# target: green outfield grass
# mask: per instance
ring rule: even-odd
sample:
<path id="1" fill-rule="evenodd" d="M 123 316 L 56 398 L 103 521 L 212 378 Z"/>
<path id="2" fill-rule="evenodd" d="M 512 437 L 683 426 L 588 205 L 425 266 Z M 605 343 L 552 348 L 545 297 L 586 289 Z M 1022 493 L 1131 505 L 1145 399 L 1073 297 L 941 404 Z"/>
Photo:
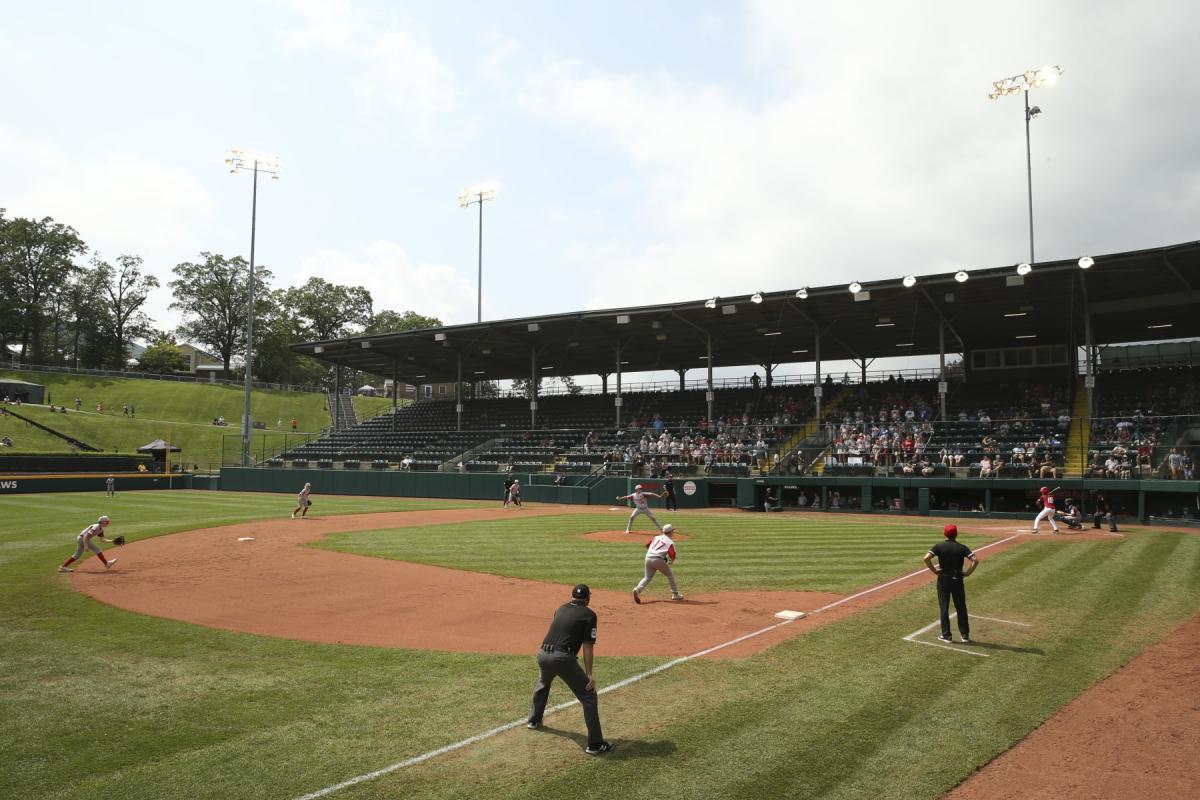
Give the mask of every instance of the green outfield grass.
<path id="1" fill-rule="evenodd" d="M 547 716 L 545 732 L 515 730 L 332 795 L 345 798 L 468 798 L 935 797 L 1021 738 L 1065 703 L 1200 610 L 1200 537 L 1148 529 L 1107 541 L 1031 541 L 985 560 L 967 587 L 973 612 L 1033 624 L 1020 630 L 978 620 L 972 627 L 986 658 L 969 657 L 901 640 L 937 617 L 932 587 L 920 586 L 882 606 L 844 618 L 745 660 L 694 660 L 603 696 L 600 706 L 607 736 L 619 746 L 610 756 L 592 760 L 581 752 L 583 728 L 578 707 Z M 532 657 L 467 655 L 314 644 L 223 632 L 124 612 L 80 596 L 53 570 L 71 550 L 73 534 L 101 509 L 115 517 L 112 531 L 138 538 L 194 527 L 282 515 L 291 507 L 291 496 L 159 491 L 138 493 L 5 496 L 0 502 L 0 734 L 7 745 L 0 766 L 0 796 L 31 798 L 292 798 L 456 742 L 524 715 L 535 676 Z M 775 515 L 679 515 L 677 524 L 694 538 L 681 543 L 680 577 L 711 588 L 750 585 L 748 577 L 720 578 L 717 565 L 762 576 L 763 588 L 853 587 L 917 567 L 931 534 L 897 525 L 889 534 L 837 517 L 779 522 Z M 456 539 L 459 552 L 490 572 L 561 581 L 560 572 L 623 588 L 629 581 L 630 547 L 580 540 L 591 516 L 505 520 L 468 541 L 437 528 L 335 538 L 338 548 L 370 547 L 438 564 L 432 537 Z M 323 497 L 321 513 L 448 507 L 455 502 Z M 665 659 L 607 657 L 600 642 L 596 670 L 601 686 L 641 673 Z M 561 546 L 562 566 L 539 559 L 539 549 Z M 773 558 L 760 565 L 746 553 L 767 542 Z M 570 697 L 557 685 L 551 703 Z"/>
<path id="2" fill-rule="evenodd" d="M 844 592 L 874 584 L 921 567 L 920 556 L 941 537 L 939 526 L 917 527 L 910 524 L 855 524 L 830 515 L 707 515 L 682 512 L 668 518 L 687 539 L 679 541 L 675 571 L 684 591 L 763 589 Z M 514 509 L 510 519 L 479 523 L 337 534 L 314 545 L 324 548 L 523 578 L 576 583 L 580 565 L 586 563 L 588 583 L 600 588 L 627 589 L 642 577 L 640 546 L 655 533 L 644 520 L 637 533 L 628 535 L 628 543 L 591 541 L 582 537 L 587 532 L 622 530 L 628 515 L 625 511 L 555 517 L 524 517 Z M 961 541 L 973 548 L 993 538 L 963 534 Z M 649 591 L 667 592 L 666 581 L 659 580 Z"/>
<path id="3" fill-rule="evenodd" d="M 138 447 L 158 438 L 168 438 L 183 450 L 179 459 L 189 464 L 220 465 L 222 454 L 222 437 L 240 434 L 240 422 L 244 408 L 244 390 L 238 386 L 0 370 L 0 376 L 38 383 L 46 387 L 55 406 L 65 404 L 72 410 L 66 414 L 50 414 L 46 407 L 25 405 L 15 410 L 62 433 L 109 452 L 132 453 Z M 255 433 L 254 453 L 273 451 L 285 445 L 292 417 L 296 418 L 300 432 L 314 432 L 332 424 L 324 394 L 255 389 L 251 395 L 254 418 L 265 423 L 268 429 Z M 353 403 L 360 419 L 368 418 L 390 409 L 389 398 L 353 397 Z M 28 450 L 14 436 L 14 451 L 55 452 L 68 450 L 64 441 L 53 438 L 53 447 L 31 439 Z M 136 419 L 127 418 L 122 411 L 123 403 L 135 406 Z M 212 426 L 212 420 L 223 416 L 229 424 L 225 427 Z M 74 397 L 82 398 L 81 413 L 74 412 Z M 240 455 L 240 442 L 225 446 Z M 100 402 L 104 408 L 104 414 L 95 413 Z M 301 440 L 292 436 L 291 444 Z"/>

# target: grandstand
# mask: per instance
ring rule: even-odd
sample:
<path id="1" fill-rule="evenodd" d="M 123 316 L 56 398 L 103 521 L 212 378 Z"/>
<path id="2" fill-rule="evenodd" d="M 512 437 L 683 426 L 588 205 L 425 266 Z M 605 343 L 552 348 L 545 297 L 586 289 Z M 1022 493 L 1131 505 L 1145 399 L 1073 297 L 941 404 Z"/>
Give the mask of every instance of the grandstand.
<path id="1" fill-rule="evenodd" d="M 605 477 L 735 479 L 782 481 L 784 505 L 828 507 L 851 496 L 863 509 L 874 508 L 871 487 L 896 510 L 935 510 L 938 503 L 993 511 L 1027 506 L 1021 482 L 1194 480 L 1192 443 L 1200 437 L 1197 370 L 1200 352 L 1191 342 L 1161 343 L 1165 331 L 1174 339 L 1200 338 L 1200 242 L 1149 250 L 1097 256 L 1089 270 L 1072 261 L 1039 264 L 1025 276 L 1008 266 L 921 277 L 912 287 L 899 278 L 855 287 L 831 286 L 682 303 L 552 315 L 296 344 L 293 350 L 335 364 L 411 383 L 448 383 L 459 388 L 458 397 L 417 402 L 356 424 L 338 419 L 331 434 L 269 458 L 262 466 L 414 472 L 560 474 L 582 487 Z M 537 388 L 540 378 L 597 375 L 599 385 L 520 397 L 471 397 L 471 382 L 522 379 Z M 870 372 L 872 361 L 898 355 L 935 358 L 939 366 L 902 373 Z M 678 385 L 627 385 L 628 372 L 676 372 Z M 755 377 L 723 383 L 712 377 L 717 367 L 740 367 Z M 855 365 L 837 377 L 826 372 L 830 360 Z M 1138 513 L 1144 512 L 1150 487 L 1138 486 Z M 758 490 L 737 490 L 738 504 Z M 800 371 L 786 375 L 781 367 L 800 363 Z"/>

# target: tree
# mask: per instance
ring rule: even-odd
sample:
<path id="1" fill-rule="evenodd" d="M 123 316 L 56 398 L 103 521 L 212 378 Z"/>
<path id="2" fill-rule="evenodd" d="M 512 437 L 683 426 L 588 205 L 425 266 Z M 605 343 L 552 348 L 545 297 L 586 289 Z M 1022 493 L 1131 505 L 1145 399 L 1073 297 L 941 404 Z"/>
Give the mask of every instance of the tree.
<path id="1" fill-rule="evenodd" d="M 172 338 L 164 334 L 160 334 L 158 338 L 145 350 L 139 360 L 138 369 L 145 372 L 160 374 L 169 374 L 186 371 L 189 366 L 189 359 Z"/>
<path id="2" fill-rule="evenodd" d="M 320 384 L 327 372 L 327 367 L 318 361 L 289 349 L 291 344 L 302 339 L 299 320 L 290 312 L 285 302 L 286 290 L 278 289 L 270 293 L 266 310 L 257 316 L 255 325 L 256 339 L 254 374 L 261 380 L 271 382 L 301 384 Z"/>
<path id="3" fill-rule="evenodd" d="M 160 286 L 156 276 L 143 274 L 141 270 L 143 262 L 141 258 L 133 255 L 121 255 L 117 257 L 115 268 L 96 255 L 91 262 L 102 279 L 107 306 L 111 347 L 106 363 L 116 368 L 123 368 L 126 362 L 128 340 L 135 336 L 144 336 L 151 332 L 151 319 L 140 310 L 146 301 L 151 290 Z"/>
<path id="4" fill-rule="evenodd" d="M 48 299 L 63 289 L 75 267 L 73 259 L 86 251 L 87 247 L 74 229 L 46 217 L 40 220 L 18 218 L 0 221 L 0 286 L 19 321 L 19 333 L 22 355 L 27 361 L 32 354 L 43 355 L 42 328 L 48 313 Z"/>
<path id="5" fill-rule="evenodd" d="M 247 262 L 240 257 L 227 258 L 219 254 L 201 252 L 202 263 L 183 262 L 172 270 L 177 277 L 168 284 L 175 298 L 169 308 L 183 312 L 184 321 L 176 330 L 181 337 L 207 347 L 221 356 L 224 369 L 228 372 L 233 353 L 245 351 L 245 340 L 248 270 Z M 268 269 L 256 266 L 255 283 L 255 314 L 266 313 L 269 307 L 268 283 L 272 275 Z"/>
<path id="6" fill-rule="evenodd" d="M 64 347 L 67 363 L 75 367 L 97 368 L 102 365 L 105 350 L 104 330 L 111 328 L 106 317 L 107 311 L 105 307 L 97 305 L 96 298 L 102 296 L 104 277 L 95 270 L 83 268 L 75 271 L 62 295 L 62 312 L 69 341 Z"/>
<path id="7" fill-rule="evenodd" d="M 326 340 L 340 338 L 363 330 L 372 320 L 372 299 L 368 290 L 360 286 L 346 286 L 330 283 L 319 277 L 311 277 L 303 286 L 286 289 L 282 297 L 283 305 L 294 313 L 300 325 L 300 333 L 310 340 Z"/>
<path id="8" fill-rule="evenodd" d="M 382 310 L 372 316 L 363 333 L 372 334 L 377 334 L 442 327 L 443 323 L 439 318 L 424 316 L 410 310 L 399 312 L 388 310 Z"/>

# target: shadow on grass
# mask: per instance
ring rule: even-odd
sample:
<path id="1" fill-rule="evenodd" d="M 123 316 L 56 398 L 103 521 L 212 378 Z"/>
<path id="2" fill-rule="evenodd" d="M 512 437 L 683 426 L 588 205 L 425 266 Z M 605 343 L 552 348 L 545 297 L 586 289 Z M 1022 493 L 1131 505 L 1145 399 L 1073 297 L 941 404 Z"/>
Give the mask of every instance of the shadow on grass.
<path id="1" fill-rule="evenodd" d="M 613 751 L 598 757 L 610 759 L 660 757 L 673 755 L 677 750 L 677 746 L 672 741 L 613 740 L 615 747 Z M 578 732 L 552 728 L 543 724 L 535 733 L 539 735 L 551 735 L 571 740 L 579 746 L 581 750 L 587 747 L 587 736 Z"/>
<path id="2" fill-rule="evenodd" d="M 996 643 L 982 642 L 976 639 L 972 639 L 971 643 L 963 646 L 974 649 L 1003 651 L 1044 656 L 1045 652 L 1042 649 L 1034 647 L 1021 647 Z"/>

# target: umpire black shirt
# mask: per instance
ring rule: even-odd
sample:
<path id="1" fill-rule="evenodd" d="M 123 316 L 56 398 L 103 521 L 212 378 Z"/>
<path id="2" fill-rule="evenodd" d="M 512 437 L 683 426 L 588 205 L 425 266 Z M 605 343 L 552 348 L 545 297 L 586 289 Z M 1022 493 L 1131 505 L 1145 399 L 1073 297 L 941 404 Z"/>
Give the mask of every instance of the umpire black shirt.
<path id="1" fill-rule="evenodd" d="M 597 636 L 597 615 L 587 606 L 574 602 L 570 602 L 557 609 L 549 629 L 543 641 L 543 649 L 564 650 L 576 655 L 584 643 L 595 643 Z"/>
<path id="2" fill-rule="evenodd" d="M 964 560 L 973 556 L 973 552 L 967 546 L 950 539 L 946 539 L 930 548 L 929 552 L 937 557 L 942 570 L 939 577 L 944 577 L 950 580 L 956 580 L 962 577 Z"/>

